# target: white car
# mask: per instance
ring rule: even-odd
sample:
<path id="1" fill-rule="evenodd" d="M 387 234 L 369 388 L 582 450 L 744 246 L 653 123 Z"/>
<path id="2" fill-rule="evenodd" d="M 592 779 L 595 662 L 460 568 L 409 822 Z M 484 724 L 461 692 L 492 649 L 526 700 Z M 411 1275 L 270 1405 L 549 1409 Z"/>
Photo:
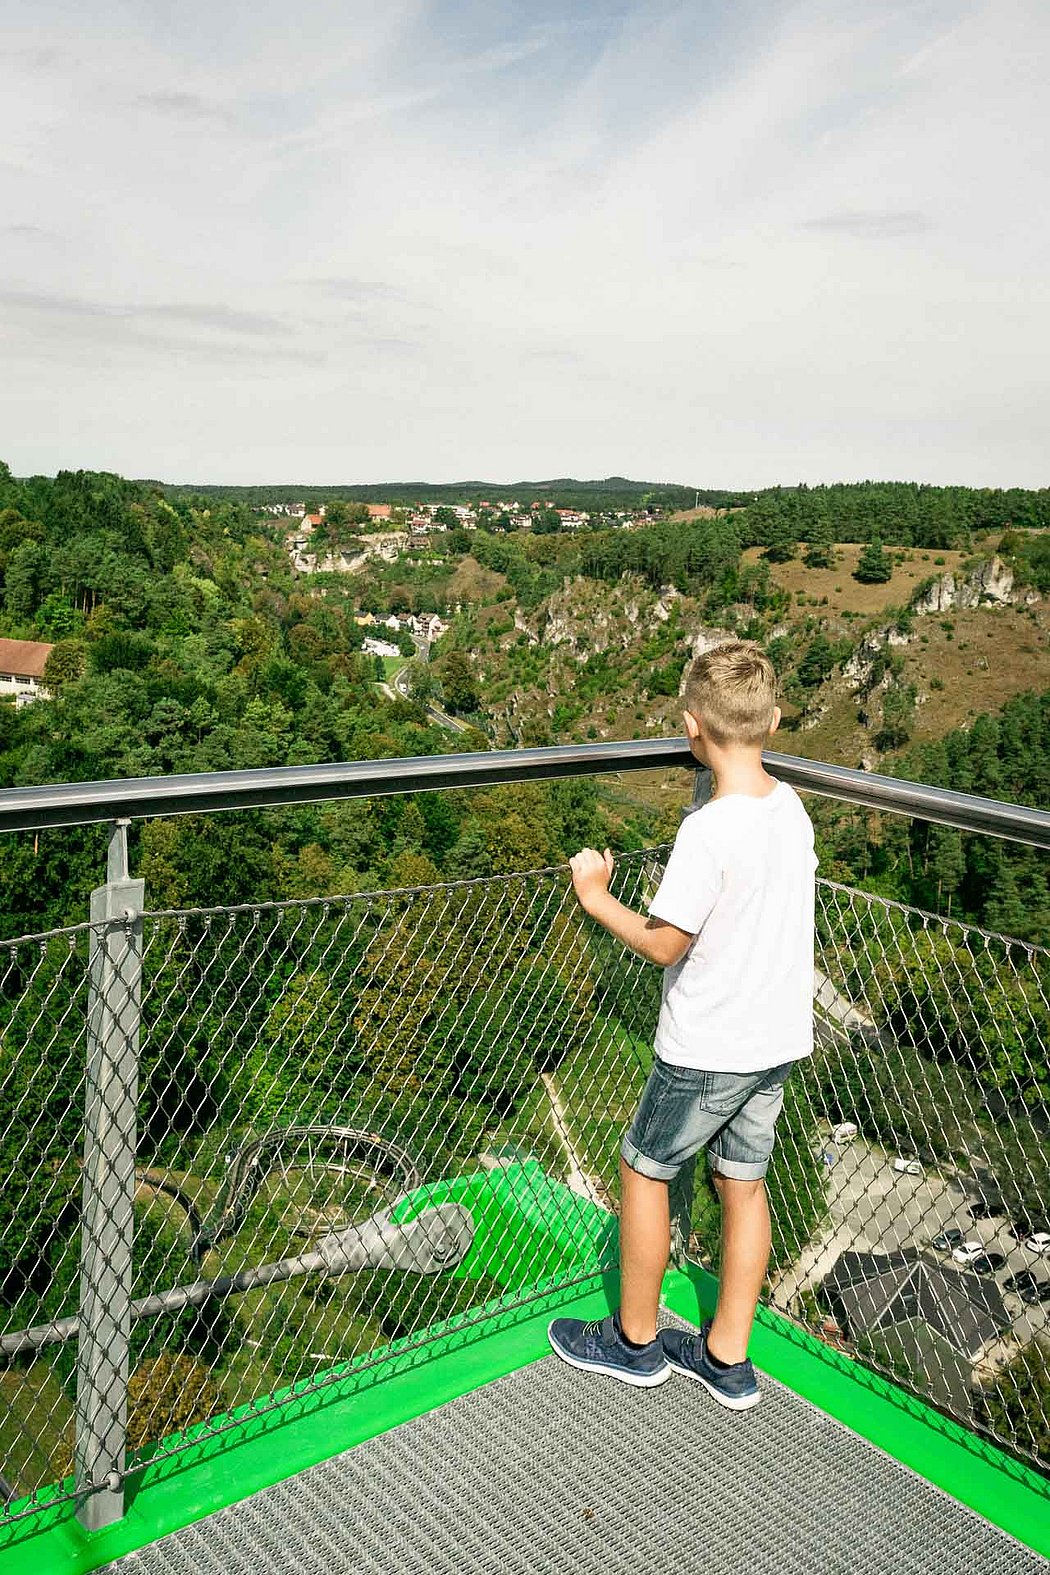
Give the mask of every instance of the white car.
<path id="1" fill-rule="evenodd" d="M 1036 1232 L 1022 1243 L 1027 1250 L 1044 1255 L 1050 1255 L 1050 1232 Z"/>
<path id="2" fill-rule="evenodd" d="M 969 1240 L 956 1247 L 952 1251 L 952 1257 L 954 1261 L 965 1264 L 982 1255 L 986 1250 L 984 1243 L 976 1240 Z"/>
<path id="3" fill-rule="evenodd" d="M 896 1173 L 917 1176 L 923 1176 L 922 1164 L 916 1159 L 902 1156 L 894 1159 L 893 1168 Z"/>
<path id="4" fill-rule="evenodd" d="M 848 1143 L 857 1136 L 858 1130 L 856 1124 L 849 1122 L 844 1122 L 835 1127 L 831 1135 L 834 1142 L 838 1144 Z"/>

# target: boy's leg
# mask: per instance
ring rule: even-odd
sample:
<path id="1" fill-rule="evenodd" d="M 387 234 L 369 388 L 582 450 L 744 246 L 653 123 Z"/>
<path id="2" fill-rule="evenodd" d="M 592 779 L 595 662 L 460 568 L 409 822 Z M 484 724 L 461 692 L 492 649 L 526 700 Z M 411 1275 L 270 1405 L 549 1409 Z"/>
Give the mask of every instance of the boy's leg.
<path id="1" fill-rule="evenodd" d="M 655 1340 L 660 1293 L 670 1251 L 669 1183 L 653 1179 L 636 1171 L 621 1158 L 620 1168 L 622 1188 L 620 1231 L 620 1272 L 621 1298 L 619 1316 L 621 1329 L 628 1340 L 637 1345 Z"/>
<path id="2" fill-rule="evenodd" d="M 620 1243 L 622 1300 L 619 1312 L 599 1321 L 559 1318 L 548 1326 L 548 1337 L 555 1353 L 571 1366 L 609 1375 L 629 1384 L 646 1387 L 658 1385 L 672 1376 L 656 1326 L 660 1290 L 670 1251 L 669 1184 L 637 1172 L 625 1160 L 620 1163 L 623 1188 Z"/>
<path id="3" fill-rule="evenodd" d="M 717 1308 L 707 1336 L 707 1348 L 716 1359 L 728 1364 L 745 1361 L 755 1312 L 767 1271 L 771 1245 L 770 1221 L 764 1180 L 737 1180 L 712 1170 L 712 1178 L 720 1197 L 722 1209 L 722 1251 Z"/>
<path id="4" fill-rule="evenodd" d="M 684 1159 L 694 1155 L 721 1120 L 701 1110 L 693 1084 L 703 1086 L 706 1074 L 672 1070 L 657 1060 L 622 1148 L 622 1196 L 620 1242 L 622 1301 L 618 1313 L 598 1322 L 556 1318 L 547 1331 L 554 1352 L 570 1365 L 609 1375 L 631 1384 L 650 1386 L 666 1381 L 672 1375 L 656 1327 L 660 1291 L 670 1252 L 669 1184 Z"/>

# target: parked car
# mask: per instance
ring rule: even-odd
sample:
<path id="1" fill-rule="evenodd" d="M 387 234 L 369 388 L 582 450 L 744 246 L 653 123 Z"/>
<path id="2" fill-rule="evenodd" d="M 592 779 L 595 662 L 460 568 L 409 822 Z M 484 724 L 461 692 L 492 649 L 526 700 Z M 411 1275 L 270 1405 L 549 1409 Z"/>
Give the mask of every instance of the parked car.
<path id="1" fill-rule="evenodd" d="M 1040 1282 L 1031 1270 L 1023 1269 L 1011 1275 L 1002 1282 L 1002 1290 L 1011 1291 L 1018 1295 L 1024 1300 L 1034 1302 L 1038 1299 L 1037 1294 Z"/>
<path id="2" fill-rule="evenodd" d="M 899 1156 L 893 1160 L 893 1168 L 896 1173 L 923 1176 L 923 1171 L 921 1163 L 915 1157 Z"/>
<path id="3" fill-rule="evenodd" d="M 978 1198 L 967 1208 L 971 1218 L 975 1220 L 989 1218 L 1002 1212 L 1001 1207 L 990 1200 L 983 1198 Z"/>
<path id="4" fill-rule="evenodd" d="M 974 1259 L 985 1254 L 985 1244 L 977 1240 L 970 1240 L 962 1243 L 952 1250 L 952 1257 L 954 1261 L 964 1264 L 969 1264 Z"/>
<path id="5" fill-rule="evenodd" d="M 970 1260 L 968 1266 L 972 1271 L 982 1275 L 991 1275 L 1005 1266 L 1006 1258 L 1004 1254 L 994 1251 L 982 1253 Z"/>
<path id="6" fill-rule="evenodd" d="M 1034 1233 L 1025 1240 L 1023 1244 L 1027 1250 L 1043 1255 L 1050 1255 L 1050 1232 L 1040 1231 Z"/>
<path id="7" fill-rule="evenodd" d="M 961 1243 L 964 1238 L 964 1232 L 956 1227 L 947 1227 L 929 1240 L 929 1244 L 935 1249 L 942 1252 L 949 1251 Z"/>
<path id="8" fill-rule="evenodd" d="M 836 1126 L 831 1135 L 834 1142 L 840 1144 L 847 1143 L 853 1140 L 858 1134 L 857 1125 L 851 1122 L 843 1122 Z"/>

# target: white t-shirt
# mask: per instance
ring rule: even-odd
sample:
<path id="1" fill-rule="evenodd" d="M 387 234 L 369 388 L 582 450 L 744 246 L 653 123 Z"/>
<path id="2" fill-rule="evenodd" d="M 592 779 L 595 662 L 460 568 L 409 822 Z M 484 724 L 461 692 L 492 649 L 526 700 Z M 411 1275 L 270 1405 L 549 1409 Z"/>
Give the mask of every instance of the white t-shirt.
<path id="1" fill-rule="evenodd" d="M 665 1062 L 712 1071 L 763 1070 L 813 1053 L 812 1007 L 814 978 L 814 879 L 816 864 L 812 824 L 796 792 L 780 781 L 765 798 L 739 794 L 716 798 L 684 819 L 649 913 L 695 936 L 683 959 L 665 970 L 655 1050 Z"/>

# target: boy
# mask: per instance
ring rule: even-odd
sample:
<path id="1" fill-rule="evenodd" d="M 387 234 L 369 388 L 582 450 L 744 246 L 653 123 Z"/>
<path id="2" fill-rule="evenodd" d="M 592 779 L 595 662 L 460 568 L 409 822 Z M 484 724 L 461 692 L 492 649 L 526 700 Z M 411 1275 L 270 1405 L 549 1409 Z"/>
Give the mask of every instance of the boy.
<path id="1" fill-rule="evenodd" d="M 762 746 L 780 722 L 772 664 L 755 644 L 732 640 L 699 656 L 686 677 L 684 721 L 693 754 L 713 771 L 715 792 L 707 804 L 684 819 L 648 918 L 627 908 L 608 893 L 613 855 L 585 848 L 570 861 L 575 892 L 584 910 L 630 948 L 665 969 L 654 1066 L 621 1152 L 620 1310 L 597 1324 L 559 1318 L 549 1327 L 550 1344 L 563 1361 L 644 1387 L 662 1383 L 675 1371 L 701 1382 L 723 1405 L 743 1410 L 761 1399 L 746 1348 L 770 1252 L 770 1224 L 764 1182 L 786 1080 L 795 1061 L 812 1053 L 814 855 L 812 826 L 796 792 L 765 773 Z M 656 1328 L 660 1290 L 670 1251 L 669 1184 L 684 1163 L 706 1146 L 722 1210 L 722 1265 L 716 1313 L 697 1335 Z"/>

